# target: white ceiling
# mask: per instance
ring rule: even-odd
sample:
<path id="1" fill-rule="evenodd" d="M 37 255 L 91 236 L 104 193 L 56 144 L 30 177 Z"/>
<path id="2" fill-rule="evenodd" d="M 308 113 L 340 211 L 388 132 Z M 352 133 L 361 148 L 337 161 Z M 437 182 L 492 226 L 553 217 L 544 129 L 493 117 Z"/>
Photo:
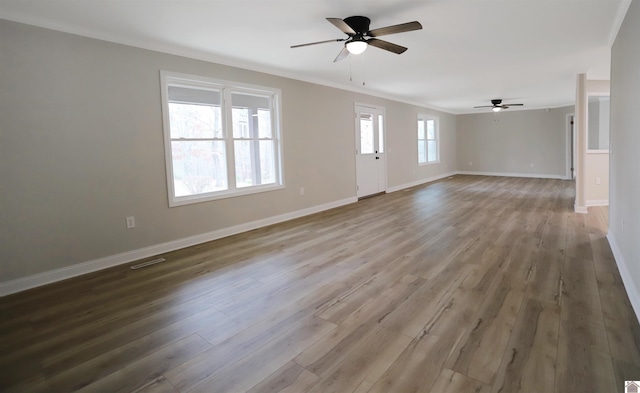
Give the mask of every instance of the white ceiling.
<path id="1" fill-rule="evenodd" d="M 0 0 L 0 18 L 8 19 L 92 37 L 216 62 L 364 92 L 455 113 L 476 113 L 472 106 L 487 105 L 492 98 L 504 98 L 506 102 L 525 103 L 524 109 L 560 107 L 574 103 L 576 73 L 587 73 L 588 79 L 609 79 L 610 46 L 631 0 L 628 0 L 348 0 Z M 371 29 L 417 20 L 424 26 L 422 30 L 381 37 L 386 40 L 410 48 L 400 56 L 371 46 L 363 55 L 351 56 L 342 62 L 332 63 L 344 43 L 338 42 L 293 49 L 290 45 L 346 37 L 326 20 L 326 16 L 343 18 L 363 14 L 371 19 Z"/>

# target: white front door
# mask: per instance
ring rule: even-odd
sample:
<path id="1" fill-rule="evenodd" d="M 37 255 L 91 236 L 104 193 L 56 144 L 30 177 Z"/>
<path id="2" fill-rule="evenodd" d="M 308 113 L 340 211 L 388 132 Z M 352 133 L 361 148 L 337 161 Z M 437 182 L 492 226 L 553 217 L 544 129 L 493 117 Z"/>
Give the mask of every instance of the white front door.
<path id="1" fill-rule="evenodd" d="M 383 108 L 379 108 L 356 105 L 355 110 L 356 158 L 356 163 L 357 197 L 360 198 L 386 191 L 386 163 L 384 141 L 384 112 Z"/>

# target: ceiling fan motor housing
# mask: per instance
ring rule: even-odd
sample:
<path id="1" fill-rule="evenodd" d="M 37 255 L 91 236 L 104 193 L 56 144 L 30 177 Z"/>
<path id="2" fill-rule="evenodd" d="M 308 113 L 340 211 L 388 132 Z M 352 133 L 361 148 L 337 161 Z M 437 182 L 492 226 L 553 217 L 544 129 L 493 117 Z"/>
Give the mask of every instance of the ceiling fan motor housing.
<path id="1" fill-rule="evenodd" d="M 360 35 L 366 35 L 367 32 L 369 32 L 370 20 L 368 17 L 360 16 L 352 16 L 344 19 L 344 22 L 350 26 L 354 31 Z"/>

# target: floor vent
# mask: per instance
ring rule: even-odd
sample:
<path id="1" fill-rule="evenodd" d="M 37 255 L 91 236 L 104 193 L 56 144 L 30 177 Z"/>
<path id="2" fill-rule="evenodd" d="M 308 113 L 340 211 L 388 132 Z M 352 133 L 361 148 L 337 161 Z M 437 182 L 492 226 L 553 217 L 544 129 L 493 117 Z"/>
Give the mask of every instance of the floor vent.
<path id="1" fill-rule="evenodd" d="M 149 266 L 159 263 L 163 262 L 167 259 L 163 258 L 159 258 L 157 259 L 156 259 L 139 264 L 131 266 L 130 269 L 135 270 Z"/>

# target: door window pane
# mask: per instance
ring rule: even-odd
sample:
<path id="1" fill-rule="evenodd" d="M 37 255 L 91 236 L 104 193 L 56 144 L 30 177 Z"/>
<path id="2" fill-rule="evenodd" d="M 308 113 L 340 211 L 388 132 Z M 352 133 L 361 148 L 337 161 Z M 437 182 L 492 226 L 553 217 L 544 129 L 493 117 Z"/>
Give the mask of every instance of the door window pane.
<path id="1" fill-rule="evenodd" d="M 375 141 L 374 140 L 374 133 L 373 116 L 370 114 L 360 114 L 360 154 L 373 154 Z"/>
<path id="2" fill-rule="evenodd" d="M 380 153 L 384 153 L 384 131 L 383 124 L 384 122 L 383 115 L 378 115 L 378 129 L 379 133 L 378 144 L 378 150 Z"/>

